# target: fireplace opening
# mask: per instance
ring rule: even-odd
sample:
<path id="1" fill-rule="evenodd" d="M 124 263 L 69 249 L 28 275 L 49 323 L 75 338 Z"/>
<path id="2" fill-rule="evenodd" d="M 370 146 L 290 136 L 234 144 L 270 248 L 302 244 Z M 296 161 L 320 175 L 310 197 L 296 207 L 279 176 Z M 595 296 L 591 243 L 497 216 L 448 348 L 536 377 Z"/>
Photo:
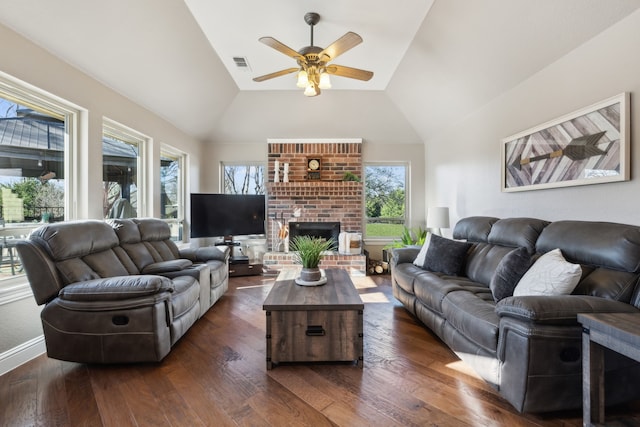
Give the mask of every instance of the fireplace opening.
<path id="1" fill-rule="evenodd" d="M 289 239 L 291 240 L 296 236 L 303 235 L 321 238 L 326 240 L 333 239 L 337 251 L 340 231 L 340 222 L 289 222 Z"/>

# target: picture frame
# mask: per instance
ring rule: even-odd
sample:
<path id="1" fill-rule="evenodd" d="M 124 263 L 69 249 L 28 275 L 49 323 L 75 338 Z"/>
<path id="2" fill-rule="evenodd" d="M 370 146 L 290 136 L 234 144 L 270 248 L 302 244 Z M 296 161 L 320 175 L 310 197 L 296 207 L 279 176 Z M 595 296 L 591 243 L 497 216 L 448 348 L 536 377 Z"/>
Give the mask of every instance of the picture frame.
<path id="1" fill-rule="evenodd" d="M 511 192 L 625 181 L 630 180 L 630 110 L 629 93 L 625 92 L 597 103 L 503 139 L 501 145 L 501 187 L 503 192 Z"/>

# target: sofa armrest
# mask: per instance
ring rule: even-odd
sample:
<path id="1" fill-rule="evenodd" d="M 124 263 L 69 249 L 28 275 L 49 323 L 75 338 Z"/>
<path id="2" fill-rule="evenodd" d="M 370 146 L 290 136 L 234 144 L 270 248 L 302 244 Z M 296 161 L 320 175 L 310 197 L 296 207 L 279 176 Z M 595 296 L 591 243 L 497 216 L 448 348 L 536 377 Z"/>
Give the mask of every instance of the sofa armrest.
<path id="1" fill-rule="evenodd" d="M 604 298 L 580 295 L 560 295 L 558 296 L 531 296 L 507 297 L 496 304 L 496 313 L 501 317 L 509 317 L 532 323 L 560 325 L 577 325 L 577 313 L 634 312 L 640 311 L 632 305 L 622 302 Z"/>
<path id="2" fill-rule="evenodd" d="M 392 248 L 392 259 L 391 261 L 392 265 L 396 265 L 404 263 L 413 263 L 413 262 L 420 251 L 420 247 L 404 247 L 400 248 Z"/>
<path id="3" fill-rule="evenodd" d="M 228 260 L 230 254 L 230 250 L 228 246 L 208 246 L 210 247 L 188 248 L 180 249 L 179 253 L 182 258 L 188 259 L 194 262 L 205 262 L 211 260 L 216 260 L 224 262 Z"/>
<path id="4" fill-rule="evenodd" d="M 95 279 L 71 284 L 64 287 L 59 293 L 59 298 L 70 301 L 84 301 L 88 302 L 99 301 L 113 301 L 133 299 L 158 294 L 164 292 L 173 292 L 173 285 L 171 280 L 165 277 L 152 275 L 133 275 L 131 276 L 119 276 L 107 278 Z"/>
<path id="5" fill-rule="evenodd" d="M 179 258 L 181 259 L 178 259 L 163 261 L 150 264 L 143 268 L 141 272 L 146 275 L 152 275 L 161 274 L 169 272 L 180 271 L 193 265 L 191 260 Z"/>

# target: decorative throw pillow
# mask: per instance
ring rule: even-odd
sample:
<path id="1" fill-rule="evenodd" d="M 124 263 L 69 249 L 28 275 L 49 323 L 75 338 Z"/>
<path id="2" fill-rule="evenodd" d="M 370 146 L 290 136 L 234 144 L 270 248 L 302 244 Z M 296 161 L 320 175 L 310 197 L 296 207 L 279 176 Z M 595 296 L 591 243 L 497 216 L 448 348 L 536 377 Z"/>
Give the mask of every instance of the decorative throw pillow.
<path id="1" fill-rule="evenodd" d="M 532 258 L 526 247 L 521 247 L 511 251 L 506 255 L 502 259 L 497 266 L 489 285 L 491 291 L 494 299 L 497 302 L 504 298 L 513 295 L 514 289 L 520 280 L 532 265 Z"/>
<path id="2" fill-rule="evenodd" d="M 554 249 L 541 256 L 522 277 L 513 292 L 513 296 L 540 295 L 568 295 L 574 290 L 580 279 L 582 274 L 580 265 L 567 262 L 559 249 Z"/>
<path id="3" fill-rule="evenodd" d="M 449 275 L 454 276 L 460 275 L 465 264 L 468 250 L 473 245 L 470 243 L 448 239 L 437 235 L 432 234 L 430 240 L 426 253 L 423 268 L 428 271 L 439 272 Z"/>
<path id="4" fill-rule="evenodd" d="M 425 240 L 423 245 L 420 250 L 413 263 L 415 265 L 422 268 L 424 264 L 425 259 L 432 233 L 428 233 Z"/>

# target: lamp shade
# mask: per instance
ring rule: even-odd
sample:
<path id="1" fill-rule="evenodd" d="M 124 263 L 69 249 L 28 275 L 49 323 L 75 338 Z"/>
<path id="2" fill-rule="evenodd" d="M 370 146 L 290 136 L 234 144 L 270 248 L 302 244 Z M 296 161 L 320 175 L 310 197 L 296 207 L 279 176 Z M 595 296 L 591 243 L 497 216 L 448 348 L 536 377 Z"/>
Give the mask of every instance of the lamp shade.
<path id="1" fill-rule="evenodd" d="M 428 228 L 439 228 L 437 229 L 445 228 L 449 228 L 450 225 L 449 220 L 449 207 L 429 207 L 427 213 L 427 222 L 426 224 Z"/>
<path id="2" fill-rule="evenodd" d="M 297 87 L 301 88 L 305 88 L 308 84 L 308 76 L 306 71 L 304 70 L 300 70 L 297 75 Z"/>

